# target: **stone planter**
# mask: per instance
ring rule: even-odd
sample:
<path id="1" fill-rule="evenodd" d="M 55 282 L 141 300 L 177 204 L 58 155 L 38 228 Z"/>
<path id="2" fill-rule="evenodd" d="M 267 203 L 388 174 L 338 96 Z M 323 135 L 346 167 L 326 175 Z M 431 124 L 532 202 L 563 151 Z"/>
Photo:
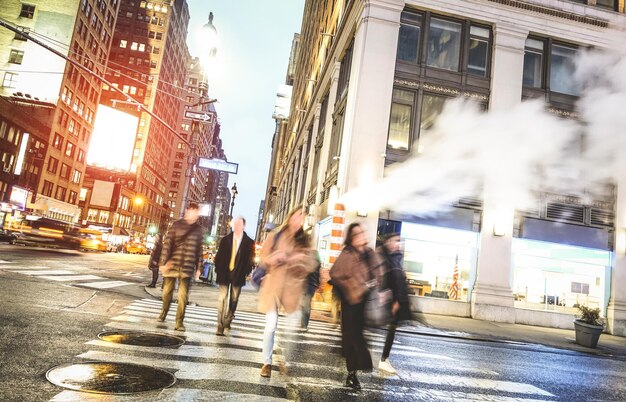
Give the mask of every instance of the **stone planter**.
<path id="1" fill-rule="evenodd" d="M 576 343 L 583 346 L 591 348 L 596 348 L 600 336 L 604 330 L 603 326 L 592 325 L 578 320 L 574 320 L 575 331 L 576 337 Z"/>

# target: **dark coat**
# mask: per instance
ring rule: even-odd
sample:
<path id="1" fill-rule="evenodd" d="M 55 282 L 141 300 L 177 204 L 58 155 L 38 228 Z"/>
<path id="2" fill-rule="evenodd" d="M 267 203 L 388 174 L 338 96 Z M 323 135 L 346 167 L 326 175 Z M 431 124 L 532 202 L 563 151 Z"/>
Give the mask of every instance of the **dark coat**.
<path id="1" fill-rule="evenodd" d="M 217 278 L 216 282 L 221 285 L 231 285 L 240 287 L 245 285 L 245 277 L 250 274 L 254 264 L 255 248 L 255 243 L 244 231 L 235 259 L 234 270 L 230 271 L 229 266 L 231 257 L 233 242 L 233 232 L 221 239 L 214 261 Z"/>
<path id="2" fill-rule="evenodd" d="M 409 295 L 406 275 L 402 266 L 402 255 L 400 252 L 394 253 L 389 253 L 387 249 L 383 246 L 378 250 L 385 268 L 383 276 L 382 287 L 390 289 L 393 295 L 393 302 L 398 302 L 400 306 L 400 309 L 396 315 L 396 320 L 406 320 L 410 319 Z"/>
<path id="3" fill-rule="evenodd" d="M 163 238 L 161 234 L 157 234 L 155 242 L 150 257 L 148 266 L 150 270 L 159 270 L 159 264 L 163 246 Z"/>
<path id="4" fill-rule="evenodd" d="M 164 265 L 171 260 L 173 264 L 173 269 L 163 273 L 163 277 L 176 277 L 185 278 L 192 277 L 198 268 L 202 255 L 202 244 L 204 237 L 204 230 L 200 224 L 196 223 L 190 225 L 183 219 L 179 219 L 171 225 L 163 242 L 163 247 L 160 260 L 160 265 Z M 186 233 L 189 233 L 186 238 L 183 239 Z"/>

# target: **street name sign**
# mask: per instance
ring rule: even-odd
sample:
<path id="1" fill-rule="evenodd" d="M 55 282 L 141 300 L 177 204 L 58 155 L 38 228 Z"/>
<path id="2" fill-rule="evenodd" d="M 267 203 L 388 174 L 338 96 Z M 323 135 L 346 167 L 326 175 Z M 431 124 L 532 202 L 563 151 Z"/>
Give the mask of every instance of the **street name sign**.
<path id="1" fill-rule="evenodd" d="M 198 166 L 202 168 L 206 168 L 208 169 L 222 171 L 233 174 L 237 174 L 238 170 L 238 163 L 234 163 L 228 162 L 224 160 L 218 159 L 198 158 Z"/>
<path id="2" fill-rule="evenodd" d="M 192 119 L 210 123 L 213 121 L 213 115 L 212 113 L 200 112 L 189 111 L 185 111 L 185 117 L 188 118 Z"/>

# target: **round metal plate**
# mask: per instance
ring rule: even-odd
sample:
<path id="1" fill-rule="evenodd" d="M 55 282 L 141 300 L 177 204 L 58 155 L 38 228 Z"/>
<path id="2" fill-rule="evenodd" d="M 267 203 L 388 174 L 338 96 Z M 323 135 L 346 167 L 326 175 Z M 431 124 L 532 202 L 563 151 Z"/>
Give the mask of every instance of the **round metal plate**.
<path id="1" fill-rule="evenodd" d="M 58 366 L 49 370 L 46 374 L 48 381 L 58 386 L 69 389 L 84 392 L 104 394 L 127 394 L 150 391 L 166 388 L 175 384 L 176 380 L 175 376 L 167 371 L 147 366 L 123 363 L 101 362 L 91 362 Z"/>
<path id="2" fill-rule="evenodd" d="M 172 347 L 179 346 L 185 343 L 184 339 L 180 337 L 157 333 L 133 331 L 108 331 L 98 334 L 98 338 L 104 341 L 128 345 L 150 347 Z"/>

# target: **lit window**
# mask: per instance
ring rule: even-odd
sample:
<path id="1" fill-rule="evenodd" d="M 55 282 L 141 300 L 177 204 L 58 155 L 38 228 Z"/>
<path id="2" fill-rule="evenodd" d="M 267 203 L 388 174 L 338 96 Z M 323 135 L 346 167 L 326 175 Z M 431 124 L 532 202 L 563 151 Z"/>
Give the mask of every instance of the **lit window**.
<path id="1" fill-rule="evenodd" d="M 432 17 L 428 33 L 427 56 L 427 65 L 433 67 L 454 71 L 458 71 L 459 67 L 461 35 L 461 24 Z"/>
<path id="2" fill-rule="evenodd" d="M 391 107 L 390 127 L 389 128 L 388 147 L 393 149 L 404 150 L 408 150 L 410 143 L 411 121 L 414 98 L 413 92 L 396 89 L 393 92 L 394 101 Z"/>
<path id="3" fill-rule="evenodd" d="M 18 74 L 13 72 L 6 72 L 3 79 L 2 86 L 6 88 L 15 88 L 16 84 L 17 84 Z"/>
<path id="4" fill-rule="evenodd" d="M 132 42 L 131 45 L 131 50 L 137 50 L 138 48 L 138 43 L 136 42 Z"/>
<path id="5" fill-rule="evenodd" d="M 120 44 L 119 47 L 122 48 L 126 48 L 127 46 L 127 40 L 120 40 Z"/>
<path id="6" fill-rule="evenodd" d="M 13 49 L 11 49 L 9 57 L 9 63 L 16 64 L 22 64 L 24 53 L 24 52 L 19 50 Z"/>
<path id="7" fill-rule="evenodd" d="M 138 46 L 138 50 L 142 52 L 146 51 L 145 50 L 145 46 L 147 45 L 143 44 L 139 44 Z"/>
<path id="8" fill-rule="evenodd" d="M 20 15 L 20 17 L 26 18 L 33 19 L 34 14 L 35 10 L 35 5 L 22 4 Z"/>

